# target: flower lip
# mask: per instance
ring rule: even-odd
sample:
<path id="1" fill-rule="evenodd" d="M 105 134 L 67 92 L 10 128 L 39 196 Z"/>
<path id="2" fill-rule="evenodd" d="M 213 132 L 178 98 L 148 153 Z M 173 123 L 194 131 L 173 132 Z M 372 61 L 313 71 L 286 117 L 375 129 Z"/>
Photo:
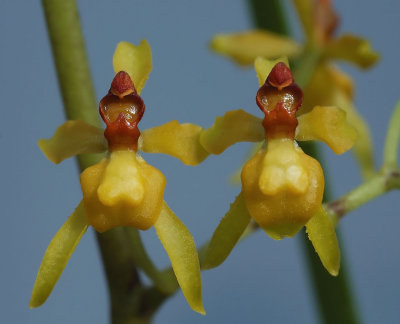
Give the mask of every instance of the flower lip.
<path id="1" fill-rule="evenodd" d="M 128 73 L 121 71 L 116 74 L 113 80 L 108 94 L 100 100 L 99 109 L 100 114 L 106 125 L 106 129 L 104 134 L 108 142 L 110 151 L 118 149 L 126 149 L 137 150 L 137 142 L 140 135 L 140 132 L 137 126 L 143 115 L 145 110 L 145 106 L 143 101 L 137 93 L 133 83 Z"/>

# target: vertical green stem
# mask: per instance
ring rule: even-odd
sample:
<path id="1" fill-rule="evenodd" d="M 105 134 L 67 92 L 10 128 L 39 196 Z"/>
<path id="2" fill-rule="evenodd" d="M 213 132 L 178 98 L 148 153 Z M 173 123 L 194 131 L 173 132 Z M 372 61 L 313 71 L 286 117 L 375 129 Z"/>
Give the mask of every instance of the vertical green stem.
<path id="1" fill-rule="evenodd" d="M 400 100 L 396 105 L 396 106 L 391 117 L 386 138 L 385 143 L 383 155 L 383 168 L 396 169 L 398 166 L 398 162 L 397 160 L 399 147 L 400 133 Z"/>
<path id="2" fill-rule="evenodd" d="M 96 99 L 90 73 L 79 17 L 77 5 L 75 0 L 42 0 L 49 35 L 67 119 L 80 119 L 100 127 L 100 121 L 98 116 Z M 156 290 L 147 290 L 141 286 L 134 259 L 129 238 L 123 228 L 117 228 L 102 234 L 96 233 L 106 273 L 111 299 L 112 323 L 146 323 L 150 321 L 151 315 L 164 299 L 163 295 Z M 95 155 L 78 156 L 79 167 L 81 171 L 99 161 L 100 157 Z"/>
<path id="3" fill-rule="evenodd" d="M 358 323 L 353 299 L 345 266 L 344 249 L 341 244 L 342 258 L 342 265 L 340 271 L 340 275 L 336 278 L 329 275 L 322 265 L 312 245 L 305 234 L 302 239 L 304 250 L 319 308 L 320 314 L 325 323 Z M 289 35 L 289 30 L 285 18 L 286 16 L 282 7 L 283 0 L 250 0 L 249 3 L 253 16 L 253 20 L 256 27 L 267 29 L 285 35 Z M 304 89 L 310 79 L 318 57 L 316 51 L 311 57 L 305 52 L 303 58 L 307 66 L 297 65 L 294 72 L 295 78 Z M 306 153 L 317 158 L 321 163 L 321 157 L 314 143 L 307 143 L 303 148 Z M 324 199 L 329 199 L 328 186 L 328 181 L 324 181 L 326 182 Z"/>
<path id="4" fill-rule="evenodd" d="M 249 0 L 249 8 L 251 12 L 254 25 L 258 28 L 267 30 L 285 35 L 289 34 L 289 28 L 286 22 L 286 20 L 284 8 L 282 8 L 282 0 Z"/>

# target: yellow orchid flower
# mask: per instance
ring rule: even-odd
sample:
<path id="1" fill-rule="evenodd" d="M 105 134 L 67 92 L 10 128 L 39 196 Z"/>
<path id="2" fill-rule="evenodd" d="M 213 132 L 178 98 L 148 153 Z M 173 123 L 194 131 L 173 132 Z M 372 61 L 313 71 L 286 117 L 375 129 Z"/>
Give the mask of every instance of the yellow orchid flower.
<path id="1" fill-rule="evenodd" d="M 159 238 L 170 258 L 175 275 L 185 297 L 191 308 L 197 312 L 205 314 L 202 302 L 200 267 L 196 247 L 192 236 L 185 226 L 175 215 L 163 200 L 163 196 L 166 180 L 160 171 L 146 163 L 137 151 L 169 153 L 187 164 L 197 164 L 208 155 L 200 145 L 196 146 L 191 142 L 198 142 L 200 127 L 190 124 L 179 124 L 174 120 L 172 128 L 151 129 L 141 134 L 137 126 L 145 111 L 145 105 L 139 94 L 152 68 L 150 46 L 144 39 L 138 47 L 125 42 L 119 44 L 114 55 L 114 67 L 117 73 L 106 96 L 100 101 L 99 112 L 106 125 L 105 131 L 80 121 L 68 121 L 59 127 L 51 139 L 38 141 L 40 148 L 52 162 L 58 163 L 67 158 L 78 154 L 109 151 L 109 154 L 98 163 L 85 169 L 80 176 L 83 198 L 79 205 L 52 240 L 46 251 L 38 272 L 30 303 L 30 307 L 38 307 L 46 301 L 79 241 L 90 225 L 100 233 L 118 226 L 128 226 L 145 231 L 154 226 Z M 177 136 L 171 136 L 170 132 L 182 133 L 186 139 L 181 142 Z M 136 90 L 134 84 L 138 86 Z"/>
<path id="2" fill-rule="evenodd" d="M 333 107 L 317 106 L 307 113 L 297 116 L 298 109 L 302 104 L 303 93 L 294 81 L 291 72 L 285 63 L 264 60 L 260 58 L 256 62 L 255 67 L 260 80 L 264 77 L 265 81 L 257 92 L 256 103 L 266 116 L 262 120 L 241 110 L 228 112 L 222 117 L 218 117 L 214 125 L 201 133 L 200 142 L 210 153 L 219 154 L 234 142 L 245 141 L 261 141 L 266 138 L 266 146 L 259 149 L 255 154 L 244 166 L 241 172 L 242 191 L 216 229 L 203 259 L 202 267 L 208 269 L 216 266 L 224 261 L 248 225 L 251 218 L 273 239 L 280 239 L 293 236 L 304 226 L 323 264 L 330 274 L 336 276 L 340 266 L 340 253 L 334 227 L 322 205 L 324 186 L 324 178 L 322 169 L 318 161 L 302 152 L 296 141 L 311 140 L 321 140 L 331 147 L 335 153 L 340 154 L 351 148 L 357 137 L 357 132 L 346 122 L 346 114 L 343 110 Z"/>
<path id="3" fill-rule="evenodd" d="M 374 171 L 372 140 L 367 124 L 354 107 L 352 95 L 350 93 L 353 87 L 351 79 L 343 72 L 332 65 L 332 60 L 339 60 L 351 63 L 363 69 L 368 68 L 375 64 L 379 58 L 379 54 L 372 49 L 368 41 L 358 36 L 346 33 L 335 38 L 335 32 L 338 25 L 338 18 L 332 7 L 331 0 L 293 0 L 297 12 L 304 32 L 305 38 L 304 44 L 299 44 L 292 39 L 263 30 L 254 30 L 238 33 L 217 34 L 211 41 L 211 48 L 218 53 L 231 59 L 242 66 L 250 66 L 258 56 L 269 59 L 273 59 L 284 56 L 291 58 L 297 58 L 301 56 L 310 56 L 312 51 L 320 53 L 316 69 L 304 90 L 305 106 L 310 108 L 319 104 L 339 107 L 346 111 L 349 123 L 355 127 L 359 135 L 354 148 L 354 154 L 360 164 L 362 173 L 365 178 L 371 176 Z M 298 114 L 305 112 L 303 108 Z"/>

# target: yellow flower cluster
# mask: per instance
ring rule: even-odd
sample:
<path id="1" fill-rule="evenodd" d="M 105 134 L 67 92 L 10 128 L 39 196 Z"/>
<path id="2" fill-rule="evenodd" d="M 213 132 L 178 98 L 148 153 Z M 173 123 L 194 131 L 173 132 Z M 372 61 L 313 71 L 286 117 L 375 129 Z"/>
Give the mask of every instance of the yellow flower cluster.
<path id="1" fill-rule="evenodd" d="M 224 260 L 252 218 L 274 239 L 293 236 L 305 225 L 310 238 L 324 265 L 333 276 L 338 274 L 340 263 L 340 254 L 333 225 L 321 205 L 324 186 L 323 172 L 318 162 L 303 152 L 295 140 L 321 140 L 330 146 L 336 154 L 350 149 L 356 139 L 356 131 L 347 123 L 345 111 L 332 107 L 316 106 L 302 114 L 298 113 L 303 97 L 301 89 L 295 84 L 287 63 L 259 58 L 254 62 L 261 87 L 257 94 L 257 104 L 265 115 L 264 120 L 240 110 L 227 112 L 223 117 L 218 117 L 214 125 L 207 129 L 193 124 L 180 124 L 174 120 L 163 125 L 139 132 L 138 125 L 146 108 L 139 94 L 152 68 L 150 47 L 146 41 L 137 46 L 124 42 L 117 46 L 113 61 L 116 74 L 109 92 L 100 102 L 99 111 L 106 125 L 105 131 L 81 121 L 68 121 L 59 127 L 51 139 L 38 141 L 40 147 L 51 162 L 58 163 L 77 154 L 109 152 L 100 162 L 83 170 L 80 179 L 83 197 L 81 202 L 52 240 L 44 256 L 37 276 L 30 303 L 31 308 L 39 306 L 47 299 L 76 247 L 89 225 L 101 233 L 119 226 L 127 226 L 142 230 L 154 227 L 170 258 L 175 275 L 185 297 L 194 311 L 204 314 L 201 287 L 200 264 L 194 241 L 189 231 L 164 202 L 163 197 L 166 181 L 162 173 L 150 165 L 140 156 L 139 151 L 154 153 L 165 153 L 180 159 L 184 164 L 197 165 L 211 154 L 220 154 L 231 145 L 241 141 L 257 142 L 266 140 L 266 144 L 244 166 L 241 174 L 242 191 L 214 234 L 202 264 L 203 268 L 215 267 Z"/>

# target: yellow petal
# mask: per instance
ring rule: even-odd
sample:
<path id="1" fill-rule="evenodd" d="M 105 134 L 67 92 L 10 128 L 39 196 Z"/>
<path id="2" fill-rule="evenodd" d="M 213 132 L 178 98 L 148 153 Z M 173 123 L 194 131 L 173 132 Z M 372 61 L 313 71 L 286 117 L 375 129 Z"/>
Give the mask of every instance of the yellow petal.
<path id="1" fill-rule="evenodd" d="M 326 212 L 322 206 L 318 211 L 310 220 L 306 225 L 306 229 L 308 236 L 314 247 L 319 256 L 322 263 L 328 272 L 333 276 L 337 276 L 339 272 L 340 264 L 340 252 L 338 243 L 334 227 Z"/>
<path id="2" fill-rule="evenodd" d="M 372 49 L 370 44 L 367 40 L 354 35 L 349 34 L 345 34 L 340 37 L 330 42 L 326 46 L 325 51 L 325 55 L 331 58 L 344 60 L 351 63 L 355 64 L 360 67 L 365 69 L 370 67 L 376 63 L 379 59 L 379 54 Z"/>
<path id="3" fill-rule="evenodd" d="M 82 201 L 70 216 L 51 241 L 45 253 L 38 272 L 32 293 L 30 304 L 30 308 L 39 307 L 45 302 L 56 284 L 73 252 L 87 229 L 88 225 L 86 221 L 85 213 Z"/>
<path id="4" fill-rule="evenodd" d="M 165 178 L 161 172 L 155 168 L 147 164 L 142 158 L 132 151 L 114 151 L 109 158 L 105 158 L 101 162 L 89 167 L 83 171 L 80 177 L 82 191 L 88 223 L 94 227 L 98 232 L 103 232 L 118 226 L 131 226 L 142 230 L 146 230 L 154 225 L 160 213 L 162 206 L 164 189 L 166 184 Z"/>
<path id="5" fill-rule="evenodd" d="M 190 123 L 180 124 L 175 120 L 174 120 L 163 125 L 148 129 L 142 132 L 139 143 L 139 150 L 150 153 L 165 153 L 180 159 L 184 164 L 191 165 L 196 165 L 202 162 L 209 154 L 199 142 L 199 137 L 204 128 Z"/>
<path id="6" fill-rule="evenodd" d="M 54 135 L 49 139 L 42 139 L 38 141 L 38 145 L 47 158 L 52 162 L 57 164 L 70 157 L 81 154 L 92 153 L 100 153 L 107 150 L 107 143 L 104 136 L 104 130 L 86 123 L 86 122 L 79 120 L 72 121 L 68 121 L 58 127 Z"/>
<path id="7" fill-rule="evenodd" d="M 296 129 L 296 140 L 302 141 L 313 140 L 319 140 L 325 143 L 337 154 L 342 154 L 353 146 L 357 138 L 357 131 L 347 122 L 345 111 L 334 107 L 328 107 L 316 106 L 312 111 L 298 117 L 298 126 Z"/>
<path id="8" fill-rule="evenodd" d="M 314 7 L 314 1 L 310 0 L 293 0 L 295 7 L 301 23 L 302 27 L 307 39 L 310 40 L 313 32 L 314 22 L 313 23 Z"/>
<path id="9" fill-rule="evenodd" d="M 131 78 L 139 95 L 143 88 L 152 69 L 152 58 L 151 49 L 149 44 L 147 40 L 143 39 L 138 46 L 132 44 L 128 42 L 120 42 L 117 46 L 113 58 L 113 64 L 115 73 L 118 73 L 120 71 L 124 71 L 128 73 Z"/>
<path id="10" fill-rule="evenodd" d="M 287 57 L 282 57 L 274 60 L 270 60 L 262 57 L 257 57 L 254 62 L 254 67 L 258 77 L 259 85 L 262 86 L 265 82 L 268 76 L 272 69 L 277 63 L 281 62 L 285 63 L 286 66 L 289 67 L 289 62 Z"/>
<path id="11" fill-rule="evenodd" d="M 170 209 L 164 201 L 160 215 L 157 221 L 154 225 L 159 238 L 167 253 L 171 261 L 172 266 L 178 282 L 188 303 L 193 310 L 201 314 L 205 315 L 202 298 L 200 267 L 196 247 L 192 236 L 185 226 Z"/>
<path id="12" fill-rule="evenodd" d="M 244 201 L 242 193 L 240 193 L 231 205 L 229 210 L 219 224 L 213 235 L 205 253 L 205 255 L 201 265 L 203 269 L 209 269 L 217 267 L 224 262 L 238 241 L 245 230 L 251 219 Z"/>
<path id="13" fill-rule="evenodd" d="M 215 123 L 209 128 L 203 131 L 200 137 L 200 142 L 207 151 L 213 154 L 220 154 L 230 146 L 238 142 L 257 142 L 263 140 L 265 137 L 265 132 L 262 126 L 262 120 L 242 110 L 235 110 L 233 111 L 228 111 L 223 117 L 217 117 Z"/>
<path id="14" fill-rule="evenodd" d="M 211 48 L 218 53 L 233 59 L 237 63 L 243 65 L 251 65 L 258 56 L 269 58 L 274 58 L 284 56 L 296 56 L 300 51 L 300 46 L 295 42 L 289 38 L 269 32 L 261 30 L 246 31 L 248 32 L 225 34 L 218 34 L 211 40 Z"/>

